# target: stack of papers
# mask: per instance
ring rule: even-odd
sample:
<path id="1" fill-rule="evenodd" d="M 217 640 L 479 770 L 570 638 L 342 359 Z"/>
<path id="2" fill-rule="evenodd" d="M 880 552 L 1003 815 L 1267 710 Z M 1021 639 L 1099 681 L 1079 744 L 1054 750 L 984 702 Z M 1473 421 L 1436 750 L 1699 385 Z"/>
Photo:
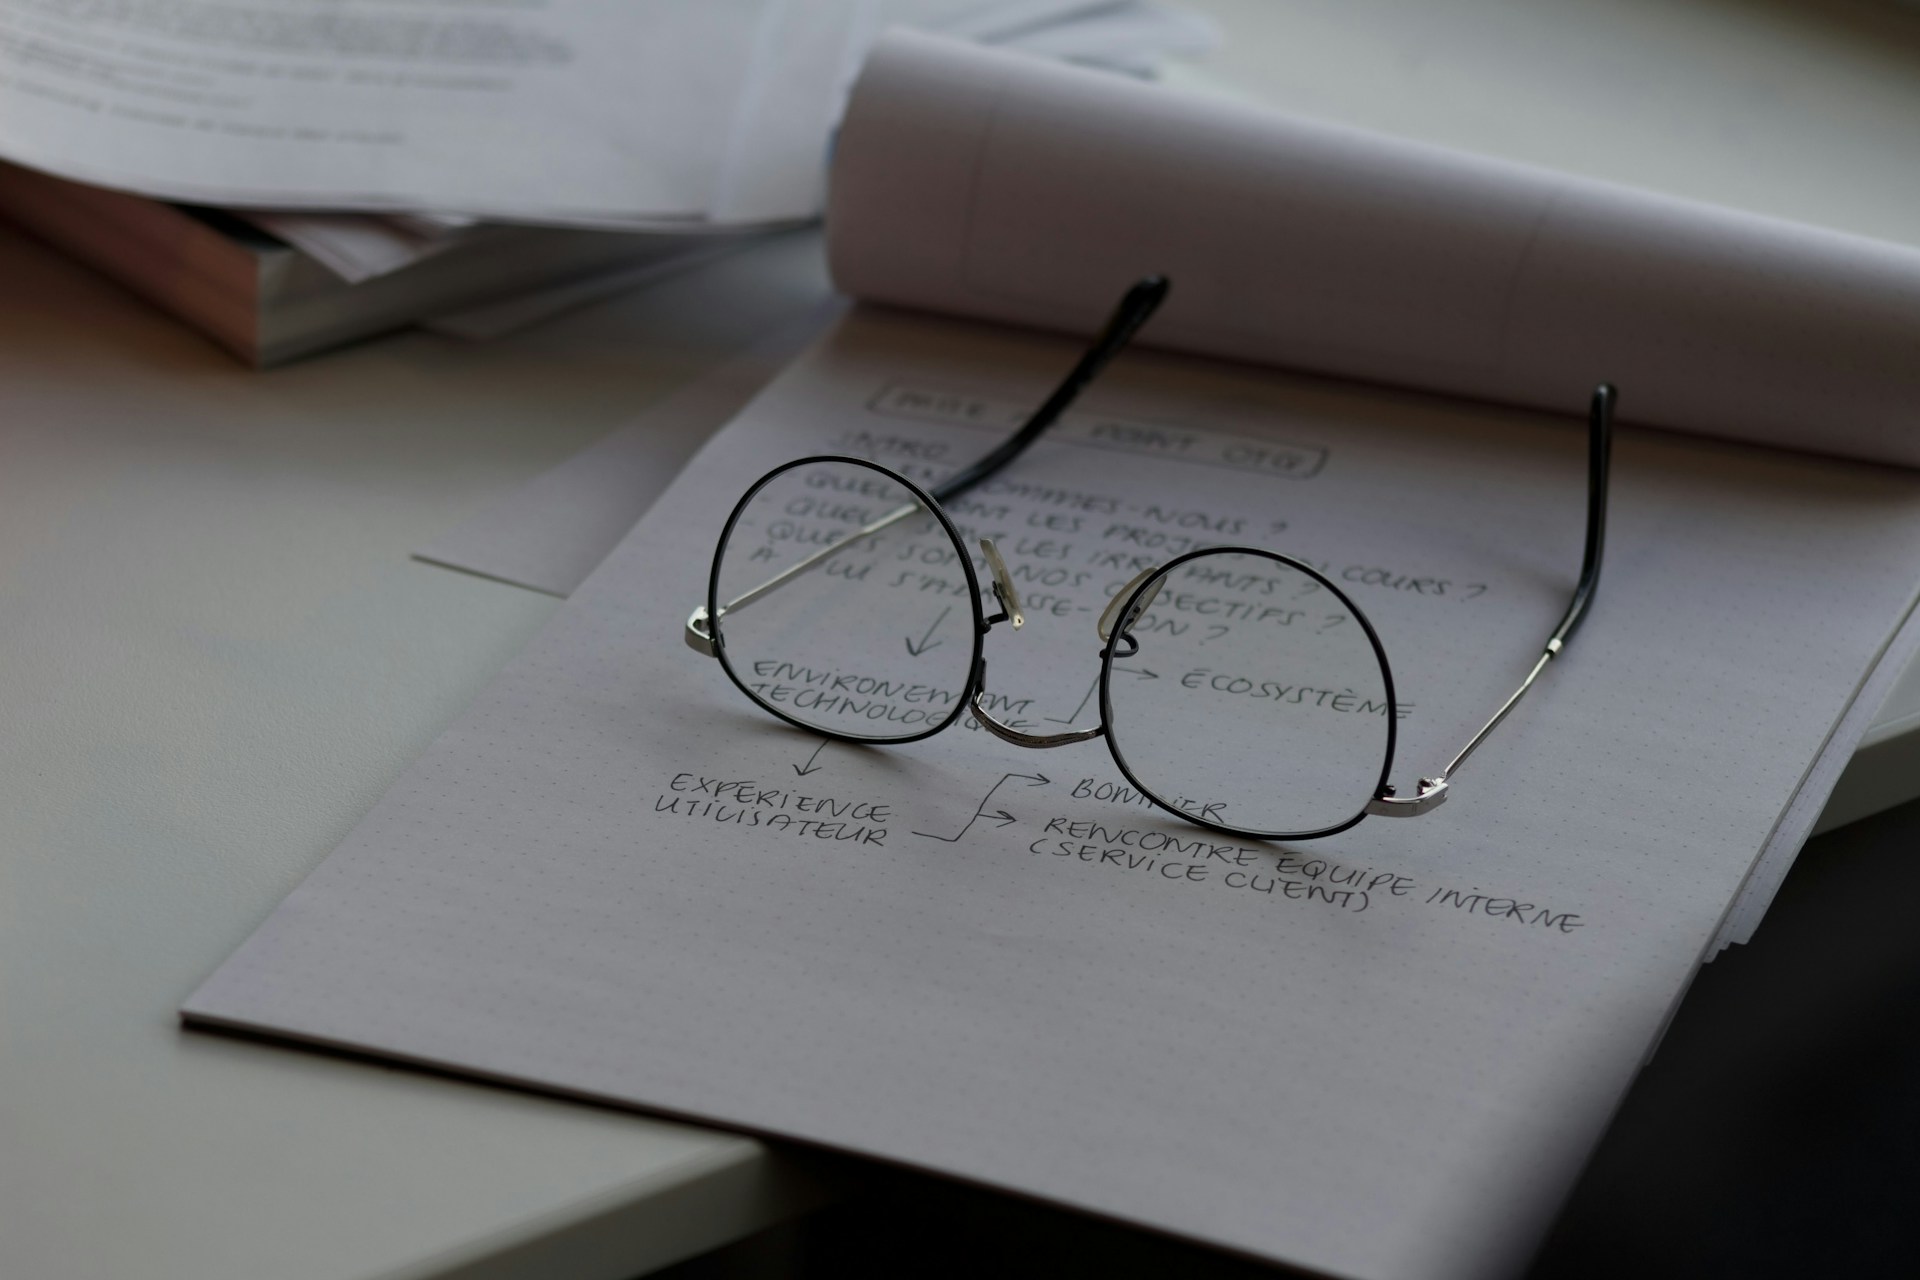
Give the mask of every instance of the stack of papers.
<path id="1" fill-rule="evenodd" d="M 51 0 L 0 0 L 0 163 L 0 211 L 175 313 L 251 363 L 272 364 L 413 321 L 465 339 L 490 338 L 704 260 L 753 234 L 815 217 L 822 209 L 828 149 L 855 68 L 881 30 L 899 23 L 1133 76 L 1147 76 L 1169 55 L 1203 53 L 1215 40 L 1207 21 L 1145 0 L 660 0 L 618 5 L 572 0 L 512 7 L 427 6 L 395 0 L 296 0 L 259 10 L 220 4 L 77 5 Z"/>
<path id="2" fill-rule="evenodd" d="M 352 283 L 394 272 L 460 245 L 485 220 L 685 235 L 745 230 L 814 217 L 821 210 L 828 145 L 854 71 L 881 30 L 898 23 L 1140 76 L 1168 55 L 1203 52 L 1215 39 L 1206 21 L 1144 0 L 658 0 L 613 5 L 580 0 L 480 8 L 372 0 L 347 7 L 321 0 L 245 9 L 226 4 L 76 5 L 54 0 L 0 0 L 0 157 L 54 175 L 172 201 L 237 210 Z"/>

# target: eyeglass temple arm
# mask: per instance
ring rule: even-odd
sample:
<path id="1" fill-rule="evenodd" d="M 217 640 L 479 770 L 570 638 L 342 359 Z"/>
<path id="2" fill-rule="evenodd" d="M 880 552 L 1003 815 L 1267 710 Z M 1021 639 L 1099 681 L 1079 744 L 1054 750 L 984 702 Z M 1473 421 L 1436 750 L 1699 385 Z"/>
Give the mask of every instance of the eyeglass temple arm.
<path id="1" fill-rule="evenodd" d="M 1443 803 L 1452 776 L 1518 704 L 1548 664 L 1563 648 L 1580 626 L 1596 591 L 1602 565 L 1609 486 L 1613 415 L 1618 392 L 1611 384 L 1603 383 L 1596 387 L 1590 400 L 1588 442 L 1588 493 L 1585 544 L 1581 573 L 1569 606 L 1521 684 L 1439 773 L 1421 779 L 1416 796 L 1399 799 L 1389 785 L 1367 806 L 1366 813 L 1377 816 L 1417 816 Z"/>
<path id="2" fill-rule="evenodd" d="M 1165 300 L 1171 284 L 1164 276 L 1148 275 L 1129 287 L 1101 330 L 1066 377 L 1012 436 L 968 467 L 929 491 L 941 503 L 969 490 L 1011 463 L 1059 418 L 1114 357 L 1120 353 Z"/>
<path id="3" fill-rule="evenodd" d="M 1549 655 L 1559 651 L 1579 627 L 1595 592 L 1602 567 L 1608 499 L 1613 416 L 1617 399 L 1616 387 L 1607 383 L 1600 383 L 1590 399 L 1588 445 L 1588 498 L 1584 553 L 1580 578 L 1568 608 L 1546 645 Z"/>

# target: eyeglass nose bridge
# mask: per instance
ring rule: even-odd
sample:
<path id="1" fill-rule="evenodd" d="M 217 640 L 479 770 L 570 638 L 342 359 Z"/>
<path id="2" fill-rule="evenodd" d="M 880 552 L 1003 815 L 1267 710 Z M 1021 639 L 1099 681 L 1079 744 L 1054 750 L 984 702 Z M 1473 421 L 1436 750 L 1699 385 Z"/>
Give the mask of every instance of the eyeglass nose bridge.
<path id="1" fill-rule="evenodd" d="M 1128 631 L 1156 600 L 1164 585 L 1161 565 L 1155 565 L 1135 575 L 1113 595 L 1096 623 L 1103 646 L 1127 642 L 1131 653 L 1138 645 Z M 1054 734 L 1031 734 L 997 719 L 986 706 L 986 662 L 983 654 L 975 675 L 970 709 L 976 721 L 995 736 L 1016 746 L 1041 749 L 1083 742 L 1105 735 L 1105 724 L 1088 729 Z M 983 538 L 979 543 L 994 581 L 994 591 L 1003 612 L 987 620 L 989 625 L 1007 619 L 1017 629 L 1025 625 L 1018 595 L 1005 562 L 992 540 Z M 1155 580 L 1123 618 L 1119 617 L 1126 601 L 1149 579 Z"/>
<path id="2" fill-rule="evenodd" d="M 976 721 L 995 736 L 1014 745 L 1038 749 L 1057 747 L 1090 740 L 1104 735 L 1104 724 L 1085 730 L 1051 734 L 1032 734 L 997 719 L 986 705 L 986 661 L 983 654 L 979 660 L 973 683 L 974 692 L 969 707 Z M 1023 627 L 1025 622 L 1018 594 L 1006 565 L 993 540 L 982 537 L 980 546 L 993 580 L 993 589 L 1003 611 L 986 620 L 988 627 L 999 621 L 1010 621 L 1015 630 Z"/>

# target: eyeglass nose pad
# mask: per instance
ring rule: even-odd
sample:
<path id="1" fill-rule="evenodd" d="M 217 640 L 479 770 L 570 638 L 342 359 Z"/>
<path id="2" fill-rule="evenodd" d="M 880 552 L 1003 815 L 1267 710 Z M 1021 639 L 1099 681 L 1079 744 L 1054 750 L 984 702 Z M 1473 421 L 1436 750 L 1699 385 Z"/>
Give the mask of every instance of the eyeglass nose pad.
<path id="1" fill-rule="evenodd" d="M 1109 642 L 1116 633 L 1125 633 L 1150 608 L 1165 585 L 1165 578 L 1161 575 L 1143 596 L 1122 625 L 1118 616 L 1122 605 L 1145 581 L 1161 573 L 1161 567 L 1156 565 L 1134 576 L 1114 594 L 1097 620 L 1097 630 L 1103 644 Z"/>
<path id="2" fill-rule="evenodd" d="M 1011 624 L 1016 630 L 1024 626 L 1024 618 L 1019 598 L 1005 563 L 992 539 L 982 538 L 980 544 L 993 579 L 994 591 Z"/>

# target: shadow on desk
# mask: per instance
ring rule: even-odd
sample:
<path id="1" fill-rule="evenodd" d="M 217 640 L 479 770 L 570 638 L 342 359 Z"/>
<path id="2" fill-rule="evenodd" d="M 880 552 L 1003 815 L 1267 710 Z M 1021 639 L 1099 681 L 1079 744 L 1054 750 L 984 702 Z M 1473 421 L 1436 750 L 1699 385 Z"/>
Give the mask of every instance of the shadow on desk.
<path id="1" fill-rule="evenodd" d="M 1913 1227 L 1920 1196 L 1920 801 L 1816 838 L 1809 843 L 1751 945 L 1731 949 L 1696 979 L 1658 1053 L 1634 1086 L 1530 1274 L 1530 1280 L 1598 1280 L 1602 1277 L 1920 1276 L 1920 1232 Z M 1277 1274 L 1273 1270 L 1152 1235 L 932 1178 L 868 1170 L 841 1204 L 789 1229 L 778 1267 L 752 1274 L 844 1280 L 884 1277 L 1199 1277 L 1226 1280 Z"/>

